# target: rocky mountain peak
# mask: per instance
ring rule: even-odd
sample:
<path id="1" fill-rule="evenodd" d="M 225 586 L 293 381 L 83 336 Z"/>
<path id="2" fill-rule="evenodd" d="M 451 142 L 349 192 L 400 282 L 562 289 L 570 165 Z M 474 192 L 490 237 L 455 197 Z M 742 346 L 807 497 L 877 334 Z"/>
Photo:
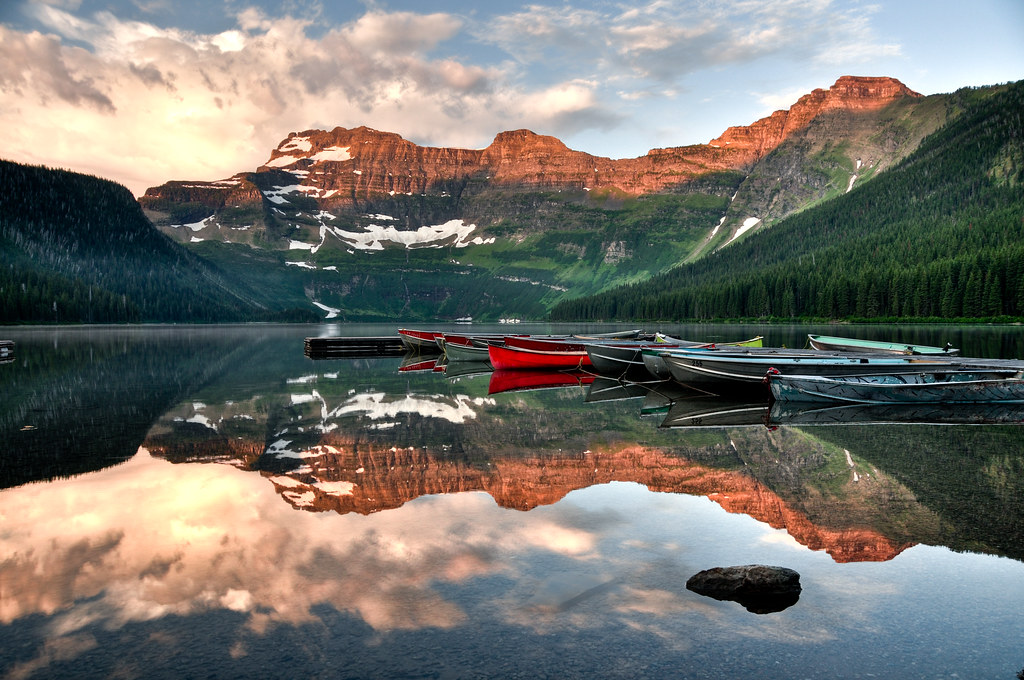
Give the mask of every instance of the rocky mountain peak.
<path id="1" fill-rule="evenodd" d="M 497 135 L 491 144 L 484 152 L 485 157 L 508 157 L 523 153 L 565 153 L 571 151 L 566 145 L 555 137 L 537 134 L 527 129 L 502 132 Z"/>
<path id="2" fill-rule="evenodd" d="M 292 132 L 271 151 L 268 160 L 253 172 L 243 172 L 220 182 L 173 182 L 149 189 L 140 201 L 159 225 L 180 238 L 256 238 L 246 225 L 280 223 L 282 215 L 305 210 L 308 222 L 320 226 L 320 214 L 395 214 L 409 227 L 444 223 L 459 218 L 482 219 L 483 213 L 465 212 L 467 187 L 473 196 L 490 193 L 486 221 L 497 222 L 504 218 L 494 196 L 520 192 L 549 191 L 608 196 L 685 193 L 703 178 L 722 172 L 747 175 L 773 151 L 790 138 L 798 139 L 818 125 L 817 138 L 851 137 L 858 157 L 849 159 L 850 169 L 858 162 L 877 168 L 883 154 L 876 153 L 867 135 L 876 133 L 868 114 L 903 98 L 921 97 L 895 78 L 842 76 L 828 89 L 817 89 L 799 98 L 789 110 L 780 110 L 749 125 L 731 127 L 711 143 L 655 149 L 638 158 L 614 159 L 571 149 L 557 138 L 525 129 L 499 132 L 485 149 L 420 146 L 396 134 L 364 126 Z M 788 213 L 795 204 L 777 202 L 767 190 L 748 201 L 730 186 L 716 191 L 733 196 L 729 209 L 735 213 L 731 222 L 718 224 L 733 230 Z M 240 233 L 226 236 L 220 227 L 234 220 Z M 785 168 L 772 170 L 772 183 L 792 172 Z M 803 188 L 806 178 L 797 171 L 791 184 Z M 829 189 L 823 185 L 810 188 L 819 197 Z M 277 242 L 293 244 L 295 237 Z M 177 228 L 188 224 L 189 233 Z"/>
<path id="3" fill-rule="evenodd" d="M 776 111 L 748 126 L 729 127 L 720 137 L 711 141 L 710 146 L 742 150 L 744 159 L 749 162 L 761 157 L 776 147 L 792 134 L 807 127 L 811 120 L 823 113 L 836 110 L 857 111 L 873 111 L 884 107 L 903 97 L 922 97 L 919 93 L 912 91 L 895 78 L 880 77 L 842 76 L 828 89 L 816 89 L 800 98 L 790 109 Z"/>
<path id="4" fill-rule="evenodd" d="M 922 95 L 910 89 L 897 79 L 889 77 L 874 77 L 842 76 L 828 89 L 828 99 L 849 108 L 853 107 L 858 103 L 864 106 L 874 109 L 884 106 L 896 99 L 904 96 L 921 97 Z"/>

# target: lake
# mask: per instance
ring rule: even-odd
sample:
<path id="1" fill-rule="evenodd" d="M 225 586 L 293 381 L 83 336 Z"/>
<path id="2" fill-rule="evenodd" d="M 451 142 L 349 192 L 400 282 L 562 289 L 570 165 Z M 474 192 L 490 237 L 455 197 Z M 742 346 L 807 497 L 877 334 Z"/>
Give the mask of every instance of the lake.
<path id="1" fill-rule="evenodd" d="M 0 674 L 4 678 L 880 678 L 1015 678 L 1024 667 L 1024 435 L 1021 415 L 1009 408 L 998 425 L 916 422 L 817 424 L 756 404 L 737 417 L 681 418 L 665 395 L 575 377 L 511 385 L 476 367 L 449 365 L 444 372 L 403 357 L 311 360 L 302 353 L 305 336 L 394 334 L 397 325 L 259 326 L 2 328 L 0 338 L 16 340 L 15 360 L 0 366 Z M 726 341 L 764 334 L 766 344 L 804 347 L 808 332 L 960 347 L 967 356 L 1024 358 L 1022 327 L 748 326 L 701 325 L 654 328 L 688 339 Z M 800 573 L 800 597 L 763 613 L 687 589 L 688 578 L 705 569 L 752 564 L 778 565 Z M 568 327 L 522 324 L 516 332 L 558 332 Z M 612 326 L 573 326 L 594 333 Z"/>

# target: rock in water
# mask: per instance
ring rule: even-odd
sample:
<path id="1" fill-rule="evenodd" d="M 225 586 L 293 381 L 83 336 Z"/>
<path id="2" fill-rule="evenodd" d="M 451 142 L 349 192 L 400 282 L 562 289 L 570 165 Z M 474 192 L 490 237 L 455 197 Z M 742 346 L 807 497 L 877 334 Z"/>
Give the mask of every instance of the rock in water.
<path id="1" fill-rule="evenodd" d="M 719 600 L 729 600 L 737 602 L 753 613 L 763 614 L 780 611 L 793 605 L 798 601 L 801 590 L 798 572 L 784 567 L 761 565 L 744 565 L 746 566 L 717 567 L 699 572 L 687 580 L 686 588 L 699 594 Z"/>

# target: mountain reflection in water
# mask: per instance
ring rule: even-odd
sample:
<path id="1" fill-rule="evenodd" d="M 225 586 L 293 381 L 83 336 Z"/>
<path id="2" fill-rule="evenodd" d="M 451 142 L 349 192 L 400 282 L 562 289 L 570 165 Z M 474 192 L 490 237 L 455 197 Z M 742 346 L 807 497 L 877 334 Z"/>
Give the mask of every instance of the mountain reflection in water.
<path id="1" fill-rule="evenodd" d="M 308 360 L 301 355 L 304 329 L 244 328 L 74 332 L 34 331 L 19 339 L 19 361 L 0 372 L 0 434 L 14 443 L 3 460 L 0 627 L 0 672 L 11 677 L 44 677 L 85 659 L 98 664 L 92 676 L 241 675 L 272 667 L 274 676 L 345 676 L 328 660 L 340 652 L 348 660 L 347 676 L 537 675 L 663 677 L 670 667 L 681 677 L 792 676 L 754 652 L 766 646 L 813 676 L 888 672 L 901 664 L 920 665 L 922 676 L 996 668 L 1009 678 L 1023 664 L 1005 642 L 1024 632 L 1015 613 L 1024 603 L 1024 448 L 1016 425 L 907 425 L 910 414 L 817 414 L 725 402 L 669 384 L 626 384 L 578 374 L 504 376 L 488 371 L 451 371 L 399 359 Z M 800 570 L 805 590 L 797 605 L 755 621 L 738 604 L 707 601 L 684 590 L 687 577 L 703 568 L 757 561 Z M 933 645 L 907 644 L 884 659 L 866 652 L 909 630 L 943 639 L 950 651 L 937 660 Z M 184 666 L 160 662 L 193 646 L 186 627 L 232 632 L 210 637 Z M 290 649 L 291 669 L 265 643 L 271 637 Z M 941 607 L 919 578 L 952 597 Z M 117 650 L 144 650 L 137 667 Z M 891 610 L 893 594 L 905 602 L 906 617 Z M 982 415 L 945 414 L 977 423 Z M 959 582 L 970 571 L 978 582 Z"/>

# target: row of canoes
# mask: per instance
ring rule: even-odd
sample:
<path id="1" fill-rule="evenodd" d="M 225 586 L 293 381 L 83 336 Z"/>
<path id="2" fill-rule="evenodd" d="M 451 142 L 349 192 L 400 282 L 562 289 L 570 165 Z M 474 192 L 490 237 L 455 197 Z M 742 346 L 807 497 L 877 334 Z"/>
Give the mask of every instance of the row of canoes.
<path id="1" fill-rule="evenodd" d="M 400 330 L 410 349 L 444 353 L 449 361 L 481 361 L 496 370 L 573 370 L 620 378 L 670 380 L 706 392 L 759 398 L 768 393 L 776 401 L 882 404 L 891 403 L 1024 403 L 1024 362 L 1013 360 L 963 358 L 955 348 L 872 341 L 814 335 L 807 337 L 811 349 L 764 348 L 760 337 L 729 343 L 705 343 L 634 331 L 588 336 L 472 335 Z"/>
<path id="2" fill-rule="evenodd" d="M 484 361 L 497 370 L 546 369 L 590 369 L 605 375 L 623 375 L 630 371 L 645 370 L 641 351 L 648 349 L 706 348 L 716 346 L 711 343 L 682 340 L 658 333 L 646 334 L 639 330 L 622 331 L 611 333 L 588 335 L 473 335 L 406 329 L 399 329 L 399 334 L 408 350 L 415 353 L 443 353 L 449 361 Z M 748 340 L 725 344 L 729 346 L 760 346 L 763 339 L 759 336 Z"/>
<path id="3" fill-rule="evenodd" d="M 913 404 L 1024 403 L 1024 362 L 1012 360 L 965 358 L 948 353 L 938 357 L 936 352 L 901 354 L 884 351 L 871 352 L 865 351 L 852 352 L 764 348 L 760 350 L 679 350 L 656 353 L 654 359 L 662 362 L 675 380 L 690 385 L 699 385 L 718 392 L 755 391 L 758 385 L 767 386 L 774 401 L 878 404 Z"/>
<path id="4" fill-rule="evenodd" d="M 445 376 L 455 381 L 486 377 L 488 394 L 541 390 L 578 388 L 584 390 L 586 403 L 638 399 L 639 415 L 644 419 L 661 418 L 659 428 L 775 427 L 779 426 L 893 424 L 1024 424 L 1024 403 L 997 401 L 973 402 L 933 402 L 852 403 L 837 401 L 790 401 L 770 400 L 762 394 L 734 393 L 723 396 L 670 380 L 636 380 L 598 375 L 591 371 L 542 369 L 493 370 L 485 362 L 449 362 L 444 355 L 409 355 L 403 361 L 400 371 L 427 371 Z"/>

